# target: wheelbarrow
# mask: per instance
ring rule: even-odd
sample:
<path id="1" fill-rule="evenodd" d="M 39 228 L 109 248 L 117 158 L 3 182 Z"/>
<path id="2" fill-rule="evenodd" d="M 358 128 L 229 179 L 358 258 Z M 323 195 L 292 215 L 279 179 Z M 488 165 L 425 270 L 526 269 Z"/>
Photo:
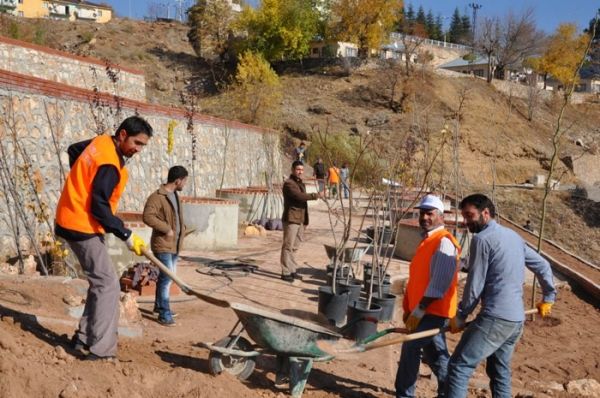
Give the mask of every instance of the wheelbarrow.
<path id="1" fill-rule="evenodd" d="M 232 303 L 231 307 L 238 317 L 238 321 L 227 336 L 214 343 L 200 343 L 200 345 L 210 350 L 209 359 L 209 368 L 211 373 L 215 375 L 226 372 L 235 376 L 241 380 L 247 379 L 253 372 L 255 365 L 255 358 L 263 353 L 273 354 L 277 356 L 277 369 L 276 380 L 289 380 L 289 389 L 292 397 L 300 397 L 305 387 L 308 376 L 315 361 L 327 361 L 334 358 L 316 346 L 317 341 L 338 341 L 342 336 L 336 332 L 325 327 L 290 316 L 243 304 Z M 256 343 L 254 344 L 240 335 L 244 332 Z"/>

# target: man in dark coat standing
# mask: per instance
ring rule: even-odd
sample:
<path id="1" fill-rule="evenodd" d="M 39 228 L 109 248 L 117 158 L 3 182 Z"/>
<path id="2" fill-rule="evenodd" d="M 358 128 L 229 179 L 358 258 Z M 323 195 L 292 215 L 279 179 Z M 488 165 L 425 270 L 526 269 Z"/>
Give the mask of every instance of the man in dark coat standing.
<path id="1" fill-rule="evenodd" d="M 296 279 L 301 279 L 297 273 L 297 265 L 294 255 L 303 239 L 304 228 L 308 225 L 309 221 L 307 201 L 318 199 L 323 194 L 319 193 L 307 194 L 305 185 L 302 180 L 304 169 L 304 164 L 300 161 L 294 161 L 292 164 L 292 173 L 289 178 L 285 181 L 283 186 L 284 208 L 282 220 L 284 233 L 281 254 L 282 275 L 281 279 L 288 282 L 292 282 Z"/>

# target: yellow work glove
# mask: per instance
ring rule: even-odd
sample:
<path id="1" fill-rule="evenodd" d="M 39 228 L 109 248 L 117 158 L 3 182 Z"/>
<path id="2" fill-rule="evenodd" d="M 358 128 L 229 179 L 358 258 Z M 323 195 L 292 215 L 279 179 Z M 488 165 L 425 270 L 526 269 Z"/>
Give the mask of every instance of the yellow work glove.
<path id="1" fill-rule="evenodd" d="M 425 314 L 425 309 L 419 305 L 412 311 L 405 322 L 406 328 L 409 332 L 410 333 L 414 332 L 417 328 L 422 318 Z"/>
<path id="2" fill-rule="evenodd" d="M 536 308 L 538 309 L 538 313 L 543 317 L 545 317 L 551 314 L 551 309 L 553 305 L 553 303 L 549 302 L 539 302 L 541 303 L 537 303 Z"/>
<path id="3" fill-rule="evenodd" d="M 142 238 L 136 234 L 132 233 L 126 242 L 128 248 L 138 256 L 142 256 L 143 255 L 142 250 L 146 248 L 146 244 Z"/>
<path id="4" fill-rule="evenodd" d="M 456 316 L 450 319 L 449 325 L 449 329 L 451 333 L 458 333 L 465 329 L 465 320 L 457 314 Z"/>

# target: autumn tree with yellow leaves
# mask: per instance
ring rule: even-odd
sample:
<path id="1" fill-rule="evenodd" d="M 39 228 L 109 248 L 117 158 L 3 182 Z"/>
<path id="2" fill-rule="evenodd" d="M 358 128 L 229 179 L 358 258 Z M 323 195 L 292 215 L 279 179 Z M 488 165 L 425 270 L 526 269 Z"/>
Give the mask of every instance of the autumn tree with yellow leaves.
<path id="1" fill-rule="evenodd" d="M 550 75 L 556 79 L 562 84 L 565 95 L 571 92 L 573 87 L 579 82 L 579 74 L 573 72 L 580 66 L 582 58 L 587 51 L 590 38 L 589 34 L 578 34 L 576 25 L 572 24 L 561 24 L 555 33 L 550 37 L 547 48 L 541 57 L 530 58 L 527 62 L 533 70 L 540 74 L 545 76 Z"/>
<path id="2" fill-rule="evenodd" d="M 318 31 L 319 19 L 317 11 L 310 1 L 302 0 L 262 0 L 258 8 L 245 7 L 236 22 L 235 26 L 239 32 L 244 32 L 245 38 L 240 41 L 240 53 L 249 50 L 255 53 L 260 53 L 269 62 L 290 59 L 299 59 L 307 55 L 310 49 L 310 43 L 315 37 Z"/>
<path id="3" fill-rule="evenodd" d="M 333 37 L 338 40 L 356 43 L 359 48 L 359 56 L 365 58 L 368 56 L 371 49 L 378 49 L 386 39 L 401 16 L 403 3 L 401 0 L 333 0 L 331 7 L 331 20 L 330 31 Z"/>
<path id="4" fill-rule="evenodd" d="M 264 126 L 271 126 L 274 122 L 280 108 L 281 92 L 281 87 L 279 78 L 270 65 L 261 54 L 252 53 L 251 51 L 245 51 L 239 58 L 237 70 L 233 87 L 234 106 L 240 111 L 242 121 L 249 123 L 258 124 Z"/>

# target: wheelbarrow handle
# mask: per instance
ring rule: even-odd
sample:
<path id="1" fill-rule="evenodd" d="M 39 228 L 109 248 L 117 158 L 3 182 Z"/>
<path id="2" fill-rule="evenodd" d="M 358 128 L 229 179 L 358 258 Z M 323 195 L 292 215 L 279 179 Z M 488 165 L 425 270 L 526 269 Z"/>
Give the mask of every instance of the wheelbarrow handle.
<path id="1" fill-rule="evenodd" d="M 405 334 L 382 341 L 374 341 L 385 335 L 392 333 L 401 333 L 407 330 L 402 328 L 389 328 L 369 336 L 360 342 L 355 343 L 349 346 L 342 341 L 333 342 L 324 340 L 317 341 L 317 346 L 324 352 L 330 355 L 337 356 L 347 354 L 352 354 L 359 353 L 387 346 L 400 344 L 406 342 L 423 338 L 430 337 L 449 330 L 448 327 L 425 330 L 415 333 Z M 537 313 L 537 309 L 530 309 L 525 311 L 526 315 Z"/>
<path id="2" fill-rule="evenodd" d="M 211 304 L 226 308 L 230 307 L 230 303 L 224 300 L 217 299 L 208 295 L 198 292 L 188 285 L 183 281 L 173 272 L 167 267 L 146 248 L 142 248 L 142 254 L 147 258 L 155 265 L 178 285 L 184 293 L 195 296 L 200 299 Z"/>
<path id="3" fill-rule="evenodd" d="M 437 335 L 439 333 L 445 332 L 449 330 L 449 327 L 439 328 L 431 329 L 419 332 L 403 335 L 390 339 L 383 341 L 369 343 L 364 345 L 364 350 L 361 351 L 366 351 L 386 346 L 393 345 L 405 342 L 433 336 Z M 536 309 L 530 309 L 525 311 L 525 315 L 535 314 L 539 311 Z"/>

